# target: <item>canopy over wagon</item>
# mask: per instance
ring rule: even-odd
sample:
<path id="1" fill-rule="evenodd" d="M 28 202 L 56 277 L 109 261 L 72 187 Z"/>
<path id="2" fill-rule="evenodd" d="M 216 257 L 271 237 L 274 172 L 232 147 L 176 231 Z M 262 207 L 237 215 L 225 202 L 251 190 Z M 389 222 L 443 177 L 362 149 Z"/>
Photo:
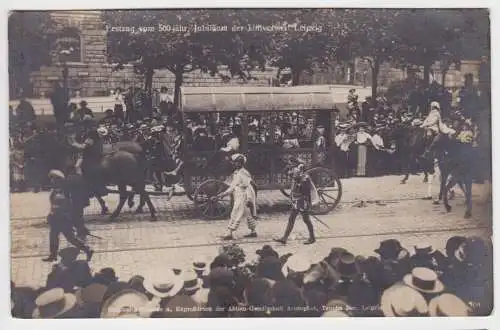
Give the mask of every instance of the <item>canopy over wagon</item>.
<path id="1" fill-rule="evenodd" d="M 277 111 L 320 110 L 329 110 L 333 109 L 338 101 L 338 94 L 332 86 L 325 85 L 323 86 L 269 87 L 185 87 L 181 88 L 181 107 L 184 113 L 223 112 L 244 112 Z"/>
<path id="2" fill-rule="evenodd" d="M 188 127 L 185 131 L 185 151 L 186 165 L 184 173 L 184 180 L 186 192 L 193 197 L 205 217 L 216 217 L 213 210 L 222 210 L 221 204 L 215 207 L 208 207 L 209 197 L 228 186 L 224 183 L 231 170 L 223 172 L 221 153 L 227 142 L 225 135 L 238 138 L 238 149 L 232 151 L 246 154 L 248 159 L 246 167 L 252 174 L 259 189 L 280 189 L 286 196 L 292 180 L 283 172 L 290 157 L 295 157 L 303 160 L 309 169 L 311 176 L 318 187 L 323 203 L 317 210 L 317 214 L 324 214 L 334 209 L 340 200 L 341 190 L 340 182 L 332 169 L 326 164 L 320 163 L 316 143 L 322 133 L 325 143 L 333 141 L 334 111 L 339 92 L 330 86 L 319 86 L 273 87 L 183 87 L 181 91 L 180 106 L 184 121 Z M 327 194 L 326 187 L 335 189 L 335 193 Z M 223 213 L 229 212 L 230 200 Z M 325 132 L 318 134 L 320 125 Z M 195 132 L 202 132 L 201 137 Z M 214 185 L 218 187 L 214 193 Z"/>

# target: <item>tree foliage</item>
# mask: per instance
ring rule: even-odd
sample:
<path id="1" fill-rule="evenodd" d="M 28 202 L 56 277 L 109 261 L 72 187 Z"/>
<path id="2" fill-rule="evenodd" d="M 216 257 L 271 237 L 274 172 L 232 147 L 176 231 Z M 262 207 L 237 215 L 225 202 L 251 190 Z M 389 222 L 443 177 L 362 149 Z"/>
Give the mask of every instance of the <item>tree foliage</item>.
<path id="1" fill-rule="evenodd" d="M 251 71 L 256 67 L 264 67 L 264 58 L 260 55 L 259 44 L 251 39 L 245 40 L 245 34 L 231 29 L 233 24 L 243 24 L 242 20 L 249 18 L 244 15 L 237 15 L 237 10 L 210 10 L 200 9 L 196 10 L 168 10 L 114 11 L 106 12 L 105 21 L 108 26 L 125 26 L 134 27 L 134 32 L 108 32 L 108 52 L 110 61 L 117 64 L 118 69 L 123 68 L 123 64 L 134 63 L 135 71 L 146 75 L 146 88 L 150 88 L 152 76 L 157 69 L 167 69 L 175 75 L 175 101 L 177 104 L 179 90 L 185 73 L 197 70 L 215 75 L 220 74 L 224 80 L 237 75 L 240 79 L 251 79 Z M 194 32 L 194 26 L 201 26 L 209 24 L 229 27 L 227 31 L 211 32 Z M 169 25 L 173 28 L 188 27 L 188 30 L 179 29 L 175 31 L 160 31 L 161 25 L 165 26 Z M 218 73 L 221 66 L 226 66 L 230 74 Z M 155 31 L 147 30 L 154 27 Z"/>
<path id="2" fill-rule="evenodd" d="M 344 20 L 349 27 L 348 43 L 346 45 L 350 50 L 351 56 L 360 57 L 369 63 L 372 75 L 372 97 L 375 98 L 377 89 L 377 81 L 381 63 L 389 62 L 395 62 L 399 57 L 402 42 L 397 30 L 395 27 L 399 19 L 401 12 L 397 9 L 347 9 L 344 13 Z"/>
<path id="3" fill-rule="evenodd" d="M 464 57 L 462 43 L 464 35 L 471 29 L 467 25 L 464 19 L 465 10 L 439 9 L 427 10 L 421 9 L 403 10 L 395 27 L 400 37 L 400 43 L 402 46 L 398 54 L 402 63 L 424 67 L 424 82 L 428 84 L 431 67 L 436 61 L 440 61 L 445 71 L 448 69 L 449 65 L 455 63 L 459 64 Z"/>
<path id="4" fill-rule="evenodd" d="M 254 22 L 264 25 L 272 25 L 285 26 L 286 30 L 276 30 L 272 32 L 263 34 L 262 38 L 265 38 L 268 62 L 271 66 L 279 68 L 279 72 L 285 69 L 290 69 L 293 85 L 298 85 L 301 73 L 308 71 L 312 73 L 315 69 L 323 69 L 329 66 L 336 60 L 347 59 L 348 55 L 342 46 L 347 34 L 342 19 L 342 10 L 319 8 L 313 9 L 267 10 L 255 15 Z"/>

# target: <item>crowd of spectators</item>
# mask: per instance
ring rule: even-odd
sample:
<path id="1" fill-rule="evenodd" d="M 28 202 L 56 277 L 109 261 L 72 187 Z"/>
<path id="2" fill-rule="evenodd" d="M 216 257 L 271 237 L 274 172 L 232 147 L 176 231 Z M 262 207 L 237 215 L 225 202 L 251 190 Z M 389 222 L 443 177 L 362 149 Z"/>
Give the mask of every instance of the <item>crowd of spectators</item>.
<path id="1" fill-rule="evenodd" d="M 21 287 L 11 282 L 11 307 L 13 316 L 19 318 L 113 318 L 140 317 L 144 318 L 193 317 L 292 317 L 441 316 L 477 316 L 490 315 L 493 305 L 492 241 L 474 237 L 453 236 L 447 240 L 445 251 L 441 252 L 428 245 L 420 243 L 408 250 L 396 239 L 383 240 L 371 256 L 357 256 L 342 247 L 335 247 L 321 260 L 311 260 L 301 253 L 280 255 L 268 244 L 256 251 L 256 258 L 247 257 L 241 248 L 235 244 L 222 247 L 219 255 L 211 260 L 194 260 L 190 269 L 179 269 L 174 265 L 162 265 L 146 271 L 137 269 L 137 275 L 122 279 L 110 266 L 93 273 L 86 261 L 78 260 L 78 249 L 66 248 L 60 251 L 61 262 L 53 266 L 43 288 Z"/>
<path id="2" fill-rule="evenodd" d="M 63 103 L 60 86 L 55 88 L 51 98 L 55 111 L 57 124 L 43 124 L 37 122 L 33 106 L 24 98 L 15 110 L 10 106 L 11 187 L 13 192 L 32 190 L 36 192 L 46 187 L 46 174 L 49 168 L 59 168 L 53 161 L 58 155 L 50 155 L 51 150 L 43 150 L 45 145 L 61 134 L 61 127 L 68 123 L 83 127 L 89 120 L 107 128 L 107 142 L 113 143 L 123 138 L 140 135 L 150 135 L 161 126 L 173 128 L 176 132 L 171 140 L 182 141 L 176 144 L 176 157 L 182 157 L 180 150 L 190 150 L 194 152 L 239 151 L 243 131 L 242 120 L 249 122 L 246 133 L 249 149 L 272 145 L 288 149 L 315 147 L 319 165 L 333 166 L 341 177 L 400 174 L 404 167 L 398 151 L 403 148 L 396 133 L 400 127 L 419 126 L 427 114 L 430 101 L 435 99 L 440 103 L 444 119 L 451 122 L 455 117 L 471 118 L 477 137 L 479 129 L 476 120 L 479 104 L 478 91 L 468 76 L 464 88 L 450 91 L 434 82 L 425 90 L 420 85 L 405 93 L 398 104 L 381 96 L 374 100 L 369 96 L 361 103 L 355 89 L 350 89 L 347 101 L 347 113 L 334 109 L 334 136 L 318 116 L 309 111 L 259 113 L 244 119 L 242 114 L 186 114 L 183 121 L 167 88 L 162 88 L 148 109 L 145 92 L 140 90 L 114 91 L 115 101 L 114 109 L 105 110 L 104 117 L 97 120 L 84 99 L 78 105 L 70 102 L 67 108 L 61 108 Z"/>

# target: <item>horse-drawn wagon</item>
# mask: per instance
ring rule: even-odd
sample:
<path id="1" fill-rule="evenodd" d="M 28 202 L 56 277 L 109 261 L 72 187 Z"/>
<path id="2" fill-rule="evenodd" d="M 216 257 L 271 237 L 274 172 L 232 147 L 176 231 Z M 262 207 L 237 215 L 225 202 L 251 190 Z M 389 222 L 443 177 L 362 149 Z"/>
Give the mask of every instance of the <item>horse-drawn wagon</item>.
<path id="1" fill-rule="evenodd" d="M 211 127 L 212 132 L 221 133 L 224 124 L 231 123 L 233 129 L 232 134 L 237 136 L 239 144 L 237 152 L 245 154 L 247 158 L 246 168 L 250 171 L 259 190 L 278 189 L 287 197 L 292 183 L 285 170 L 291 157 L 298 158 L 305 162 L 309 174 L 316 186 L 320 199 L 320 204 L 314 207 L 313 214 L 325 214 L 333 210 L 340 201 L 342 193 L 342 185 L 333 168 L 320 159 L 319 151 L 315 144 L 318 137 L 316 127 L 321 124 L 324 129 L 324 140 L 333 143 L 335 98 L 334 92 L 328 87 L 301 86 L 299 87 L 185 87 L 181 89 L 180 108 L 184 124 L 192 121 L 218 123 Z M 187 196 L 193 200 L 200 215 L 207 219 L 225 218 L 230 214 L 232 201 L 230 197 L 213 201 L 212 197 L 228 188 L 228 178 L 231 169 L 223 165 L 221 159 L 227 159 L 228 154 L 218 146 L 211 150 L 199 150 L 192 142 L 184 143 L 184 156 L 183 183 Z M 192 136 L 188 137 L 189 129 L 184 129 L 185 141 L 192 141 Z"/>

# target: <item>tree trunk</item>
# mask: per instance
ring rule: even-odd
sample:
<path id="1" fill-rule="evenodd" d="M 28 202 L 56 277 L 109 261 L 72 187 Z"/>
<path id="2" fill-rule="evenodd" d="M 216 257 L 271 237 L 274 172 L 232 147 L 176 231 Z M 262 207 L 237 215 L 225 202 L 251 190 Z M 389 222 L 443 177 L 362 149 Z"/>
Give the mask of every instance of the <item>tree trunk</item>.
<path id="1" fill-rule="evenodd" d="M 372 89 L 372 101 L 375 101 L 377 97 L 378 82 L 378 78 L 380 67 L 380 61 L 378 57 L 374 57 L 372 65 L 371 64 L 372 81 L 371 85 Z"/>
<path id="2" fill-rule="evenodd" d="M 148 113 L 152 110 L 153 106 L 152 93 L 152 86 L 154 73 L 154 69 L 148 68 L 145 73 L 145 89 L 146 97 L 144 107 L 146 109 L 146 113 Z"/>
<path id="3" fill-rule="evenodd" d="M 445 87 L 446 79 L 446 75 L 448 71 L 448 68 L 444 68 L 444 66 L 441 73 L 442 75 L 441 80 L 441 84 L 443 88 Z"/>
<path id="4" fill-rule="evenodd" d="M 153 79 L 154 71 L 153 69 L 147 69 L 144 75 L 145 75 L 145 91 L 150 94 L 151 94 L 152 88 Z"/>
<path id="5" fill-rule="evenodd" d="M 174 99 L 174 104 L 175 106 L 179 106 L 180 90 L 181 86 L 183 82 L 183 69 L 181 68 L 175 72 Z"/>
<path id="6" fill-rule="evenodd" d="M 427 61 L 424 65 L 424 86 L 426 89 L 429 85 L 431 64 L 428 62 Z"/>
<path id="7" fill-rule="evenodd" d="M 292 86 L 296 86 L 300 84 L 300 77 L 303 70 L 301 69 L 295 69 L 293 68 L 291 69 L 292 73 Z"/>

